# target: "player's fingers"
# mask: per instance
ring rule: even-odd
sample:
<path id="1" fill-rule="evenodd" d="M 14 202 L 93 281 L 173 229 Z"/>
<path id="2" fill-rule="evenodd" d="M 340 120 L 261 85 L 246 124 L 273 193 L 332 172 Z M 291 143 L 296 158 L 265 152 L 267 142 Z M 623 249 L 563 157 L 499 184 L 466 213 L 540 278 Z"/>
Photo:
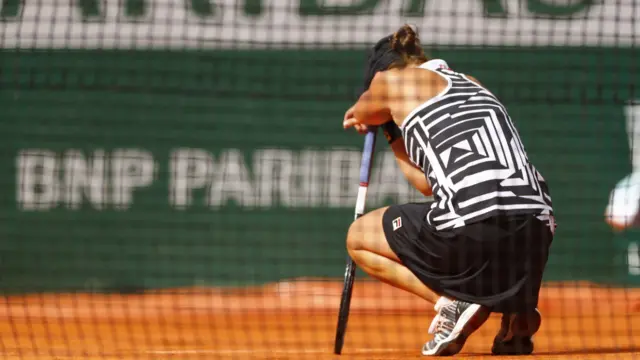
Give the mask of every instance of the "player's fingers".
<path id="1" fill-rule="evenodd" d="M 353 127 L 357 130 L 358 133 L 362 134 L 366 134 L 368 131 L 368 127 L 366 125 L 362 124 L 357 124 Z"/>
<path id="2" fill-rule="evenodd" d="M 345 113 L 343 120 L 347 120 L 353 118 L 354 113 L 353 109 L 355 108 L 351 107 Z"/>
<path id="3" fill-rule="evenodd" d="M 356 126 L 358 123 L 357 119 L 353 118 L 349 118 L 351 119 L 346 119 L 343 121 L 343 125 L 344 129 L 347 129 Z"/>

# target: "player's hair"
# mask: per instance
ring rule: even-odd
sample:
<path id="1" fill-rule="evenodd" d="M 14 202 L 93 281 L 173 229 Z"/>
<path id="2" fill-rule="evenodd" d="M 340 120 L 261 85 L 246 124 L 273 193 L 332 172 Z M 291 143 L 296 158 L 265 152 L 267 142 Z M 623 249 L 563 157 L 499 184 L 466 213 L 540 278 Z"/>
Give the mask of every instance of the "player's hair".
<path id="1" fill-rule="evenodd" d="M 428 59 L 423 50 L 420 44 L 418 33 L 414 28 L 407 24 L 405 24 L 395 32 L 392 36 L 390 45 L 392 49 L 401 55 L 401 59 L 393 63 L 388 69 L 399 68 L 403 68 L 412 64 L 420 64 L 426 62 Z"/>

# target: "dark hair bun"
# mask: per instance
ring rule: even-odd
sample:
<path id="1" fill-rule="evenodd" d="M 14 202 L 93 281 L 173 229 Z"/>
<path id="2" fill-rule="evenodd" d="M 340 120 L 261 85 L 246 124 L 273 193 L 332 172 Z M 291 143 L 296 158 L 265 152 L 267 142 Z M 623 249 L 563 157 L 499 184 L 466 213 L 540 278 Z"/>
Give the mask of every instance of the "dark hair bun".
<path id="1" fill-rule="evenodd" d="M 423 53 L 419 42 L 419 38 L 417 32 L 409 25 L 406 24 L 403 26 L 393 34 L 391 41 L 391 45 L 392 49 L 402 54 L 413 55 L 420 55 Z"/>

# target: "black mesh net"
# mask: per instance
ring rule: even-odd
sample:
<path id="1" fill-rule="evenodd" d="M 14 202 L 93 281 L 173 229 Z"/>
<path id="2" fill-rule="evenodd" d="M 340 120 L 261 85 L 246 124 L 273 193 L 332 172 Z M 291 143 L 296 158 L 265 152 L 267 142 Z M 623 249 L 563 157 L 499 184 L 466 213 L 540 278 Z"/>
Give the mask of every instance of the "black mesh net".
<path id="1" fill-rule="evenodd" d="M 415 25 L 428 58 L 444 59 L 453 70 L 474 76 L 504 104 L 518 130 L 527 155 L 549 184 L 558 226 L 551 249 L 538 305 L 544 321 L 536 337 L 535 353 L 556 358 L 632 358 L 639 343 L 640 275 L 640 152 L 635 145 L 640 136 L 640 96 L 635 89 L 640 80 L 640 3 L 635 0 L 290 0 L 212 0 L 34 1 L 4 0 L 0 2 L 0 284 L 0 356 L 4 359 L 220 359 L 332 359 L 347 253 L 344 242 L 356 208 L 364 137 L 341 128 L 344 112 L 358 99 L 368 47 L 406 23 Z M 432 303 L 376 280 L 357 270 L 342 358 L 374 359 L 418 357 L 435 313 Z M 377 138 L 364 213 L 389 205 L 429 201 L 405 179 L 383 136 Z M 493 314 L 468 340 L 461 353 L 471 356 L 489 355 L 501 314 Z"/>

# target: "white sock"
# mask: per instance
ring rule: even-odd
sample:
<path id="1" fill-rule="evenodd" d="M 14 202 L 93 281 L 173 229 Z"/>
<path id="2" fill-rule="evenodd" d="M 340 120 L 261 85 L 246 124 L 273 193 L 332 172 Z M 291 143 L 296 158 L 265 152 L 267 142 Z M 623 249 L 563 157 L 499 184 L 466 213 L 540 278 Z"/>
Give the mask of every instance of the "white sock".
<path id="1" fill-rule="evenodd" d="M 443 296 L 441 296 L 436 303 L 434 307 L 436 311 L 439 311 L 441 308 L 451 304 L 452 302 L 453 304 L 453 300 Z"/>

